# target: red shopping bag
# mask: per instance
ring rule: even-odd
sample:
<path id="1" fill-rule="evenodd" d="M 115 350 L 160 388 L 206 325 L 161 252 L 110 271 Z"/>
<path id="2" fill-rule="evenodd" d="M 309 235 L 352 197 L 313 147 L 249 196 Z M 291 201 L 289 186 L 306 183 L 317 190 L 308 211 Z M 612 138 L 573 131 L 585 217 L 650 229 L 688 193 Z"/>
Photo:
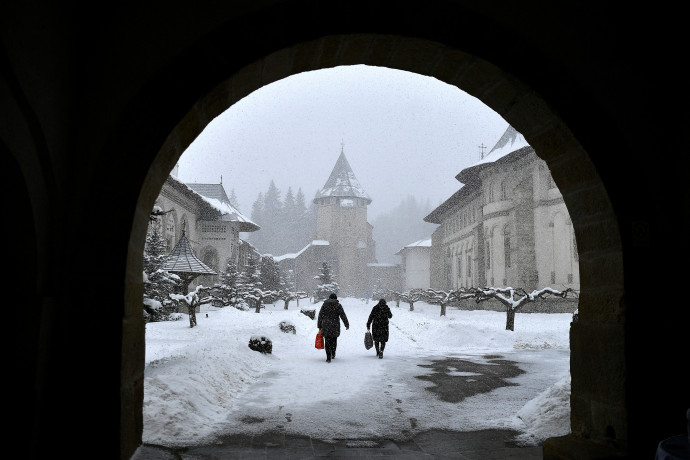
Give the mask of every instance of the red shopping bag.
<path id="1" fill-rule="evenodd" d="M 324 349 L 324 345 L 322 336 L 320 332 L 321 331 L 318 331 L 316 336 L 315 343 L 315 348 L 318 349 Z"/>

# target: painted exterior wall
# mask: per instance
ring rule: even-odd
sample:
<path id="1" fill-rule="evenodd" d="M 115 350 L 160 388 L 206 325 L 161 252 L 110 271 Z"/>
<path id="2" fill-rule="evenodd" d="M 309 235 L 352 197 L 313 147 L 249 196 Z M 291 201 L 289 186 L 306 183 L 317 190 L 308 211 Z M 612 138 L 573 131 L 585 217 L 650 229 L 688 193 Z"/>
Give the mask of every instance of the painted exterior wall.
<path id="1" fill-rule="evenodd" d="M 160 207 L 166 214 L 160 217 L 162 234 L 167 242 L 167 248 L 170 252 L 182 235 L 183 229 L 197 257 L 205 264 L 218 273 L 224 272 L 227 264 L 231 262 L 238 266 L 239 271 L 245 266 L 248 254 L 255 253 L 252 246 L 239 239 L 240 223 L 218 220 L 209 220 L 202 217 L 213 215 L 212 206 L 204 202 L 198 194 L 175 183 L 176 179 L 169 178 L 164 184 L 154 206 Z M 220 275 L 207 275 L 198 277 L 190 283 L 189 288 L 194 289 L 197 285 L 212 286 L 220 281 Z M 151 223 L 148 231 L 152 231 Z"/>
<path id="2" fill-rule="evenodd" d="M 440 224 L 432 236 L 431 261 L 431 287 L 439 289 L 452 289 L 461 287 L 508 286 L 530 290 L 548 287 L 559 289 L 572 288 L 579 291 L 580 283 L 578 256 L 572 223 L 563 199 L 550 174 L 545 162 L 530 147 L 509 154 L 497 161 L 479 168 L 471 183 L 464 185 L 461 193 L 457 193 L 431 214 L 432 222 Z"/>

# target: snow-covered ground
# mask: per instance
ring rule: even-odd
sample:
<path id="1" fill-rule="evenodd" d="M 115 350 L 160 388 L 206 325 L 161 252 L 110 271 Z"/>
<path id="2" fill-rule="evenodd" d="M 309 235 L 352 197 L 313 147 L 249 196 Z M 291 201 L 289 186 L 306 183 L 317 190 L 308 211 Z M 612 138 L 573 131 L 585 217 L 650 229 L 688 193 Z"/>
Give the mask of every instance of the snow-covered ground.
<path id="1" fill-rule="evenodd" d="M 335 360 L 326 364 L 324 351 L 315 349 L 316 322 L 299 311 L 312 308 L 318 314 L 321 304 L 310 304 L 306 298 L 284 310 L 282 300 L 258 313 L 230 308 L 203 307 L 197 316 L 198 326 L 190 329 L 186 314 L 181 321 L 146 324 L 146 356 L 143 442 L 176 447 L 212 443 L 218 435 L 278 430 L 320 438 L 370 439 L 376 437 L 400 439 L 428 429 L 439 428 L 467 431 L 488 428 L 514 429 L 521 433 L 518 440 L 525 445 L 538 445 L 546 438 L 570 433 L 569 330 L 572 314 L 517 313 L 514 332 L 505 330 L 506 313 L 480 310 L 470 311 L 448 309 L 446 317 L 439 316 L 440 306 L 417 302 L 412 312 L 406 303 L 389 302 L 393 315 L 390 325 L 390 338 L 382 359 L 376 358 L 374 349 L 366 350 L 363 343 L 368 315 L 374 303 L 348 297 L 340 300 L 351 324 L 349 330 L 342 329 Z M 524 373 L 507 379 L 509 385 L 471 395 L 459 401 L 442 401 L 431 389 L 434 359 L 455 358 L 444 372 L 456 378 L 450 385 L 472 385 L 497 359 L 514 361 Z M 250 337 L 265 336 L 273 342 L 272 354 L 262 354 L 247 347 Z M 284 321 L 296 327 L 296 334 L 282 332 L 278 324 Z"/>

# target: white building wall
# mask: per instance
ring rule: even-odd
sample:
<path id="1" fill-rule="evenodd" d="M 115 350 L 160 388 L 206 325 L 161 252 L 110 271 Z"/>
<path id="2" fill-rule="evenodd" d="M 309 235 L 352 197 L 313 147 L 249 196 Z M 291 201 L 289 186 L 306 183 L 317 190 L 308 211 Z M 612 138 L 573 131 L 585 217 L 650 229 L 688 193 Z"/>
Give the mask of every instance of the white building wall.
<path id="1" fill-rule="evenodd" d="M 407 291 L 413 289 L 428 289 L 430 286 L 430 247 L 411 247 L 404 250 L 405 267 L 404 290 Z"/>

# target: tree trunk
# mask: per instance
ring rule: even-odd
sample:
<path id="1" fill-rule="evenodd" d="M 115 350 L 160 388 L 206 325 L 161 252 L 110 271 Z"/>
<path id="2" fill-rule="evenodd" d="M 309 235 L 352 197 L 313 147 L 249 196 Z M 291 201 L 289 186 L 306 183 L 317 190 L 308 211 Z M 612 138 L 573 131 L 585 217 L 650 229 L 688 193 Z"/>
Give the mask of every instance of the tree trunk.
<path id="1" fill-rule="evenodd" d="M 188 312 L 190 324 L 190 328 L 193 328 L 197 323 L 195 313 L 195 307 L 193 303 L 193 301 L 191 304 L 187 304 L 188 308 Z"/>
<path id="2" fill-rule="evenodd" d="M 260 313 L 261 305 L 261 299 L 257 299 L 255 312 L 258 313 Z"/>
<path id="3" fill-rule="evenodd" d="M 446 316 L 446 304 L 444 303 L 442 303 L 441 306 L 440 316 Z"/>
<path id="4" fill-rule="evenodd" d="M 411 301 L 409 304 L 409 311 L 414 311 L 414 302 Z"/>
<path id="5" fill-rule="evenodd" d="M 506 325 L 506 330 L 514 331 L 515 312 L 516 311 L 511 308 L 509 308 L 505 311 L 507 312 Z"/>
<path id="6" fill-rule="evenodd" d="M 289 300 L 290 299 L 286 299 L 284 302 L 284 309 L 287 310 L 288 310 Z"/>

